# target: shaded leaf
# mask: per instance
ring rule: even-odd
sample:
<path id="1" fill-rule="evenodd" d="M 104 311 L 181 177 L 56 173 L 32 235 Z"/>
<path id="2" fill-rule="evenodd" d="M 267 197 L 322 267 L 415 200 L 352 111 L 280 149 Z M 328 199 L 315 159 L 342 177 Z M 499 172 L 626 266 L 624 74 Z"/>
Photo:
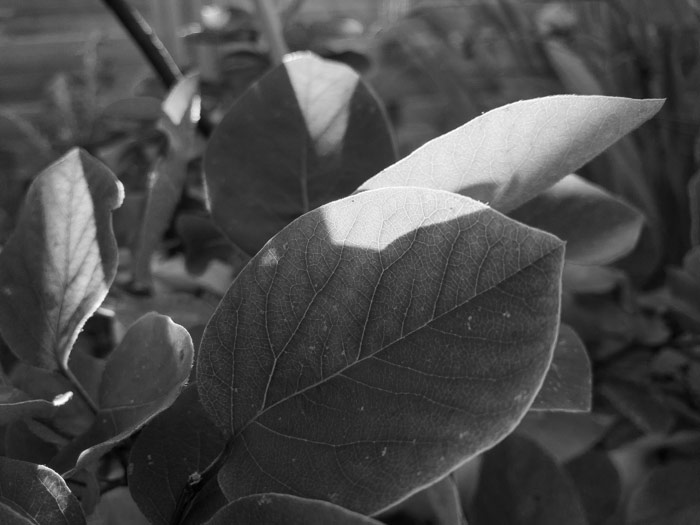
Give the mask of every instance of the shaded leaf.
<path id="1" fill-rule="evenodd" d="M 654 99 L 640 100 L 612 97 L 560 95 L 517 102 L 495 109 L 432 141 L 364 183 L 358 190 L 366 190 L 384 187 L 415 186 L 447 190 L 477 199 L 504 213 L 515 209 L 567 175 L 575 171 L 625 135 L 653 116 L 661 107 L 663 101 Z"/>
<path id="2" fill-rule="evenodd" d="M 595 185 L 576 175 L 568 175 L 545 191 L 511 212 L 509 216 L 531 226 L 550 232 L 567 241 L 566 252 L 566 260 L 577 264 L 594 265 L 602 265 L 610 263 L 630 253 L 636 245 L 642 230 L 644 219 L 640 212 L 600 187 Z"/>
<path id="3" fill-rule="evenodd" d="M 120 525 L 124 524 L 135 525 L 149 525 L 149 521 L 141 512 L 135 503 L 127 487 L 118 487 L 102 495 L 93 515 L 88 518 L 88 525 Z"/>
<path id="4" fill-rule="evenodd" d="M 145 207 L 135 243 L 132 267 L 134 275 L 134 282 L 137 288 L 151 289 L 153 285 L 151 271 L 151 258 L 169 227 L 174 213 L 182 195 L 187 176 L 187 163 L 194 149 L 196 120 L 191 118 L 191 107 L 199 104 L 198 91 L 199 87 L 198 76 L 187 76 L 178 82 L 169 93 L 162 105 L 164 116 L 159 123 L 168 136 L 169 144 L 165 156 L 160 159 L 151 173 Z"/>
<path id="5" fill-rule="evenodd" d="M 556 75 L 564 88 L 564 92 L 580 95 L 604 95 L 606 90 L 590 69 L 585 60 L 568 45 L 564 39 L 553 37 L 555 38 L 544 38 L 541 43 L 543 51 Z"/>
<path id="6" fill-rule="evenodd" d="M 185 389 L 172 406 L 155 417 L 141 432 L 132 447 L 129 462 L 129 490 L 141 510 L 149 519 L 151 523 L 168 525 L 173 521 L 174 513 L 183 490 L 187 485 L 191 475 L 202 472 L 216 457 L 224 447 L 225 443 L 224 437 L 211 421 L 199 402 L 196 386 L 192 384 Z M 210 516 L 218 509 L 212 509 Z"/>
<path id="7" fill-rule="evenodd" d="M 476 525 L 562 525 L 587 525 L 585 514 L 573 482 L 559 466 L 554 459 L 532 441 L 520 435 L 511 435 L 498 445 L 484 454 L 479 484 L 470 515 L 470 522 Z"/>
<path id="8" fill-rule="evenodd" d="M 13 421 L 27 417 L 46 417 L 50 416 L 56 406 L 58 406 L 64 401 L 65 397 L 58 397 L 52 402 L 41 399 L 33 399 L 24 392 L 11 386 L 7 386 L 0 385 L 0 426 L 8 424 Z"/>
<path id="9" fill-rule="evenodd" d="M 3 523 L 15 523 L 39 525 L 78 525 L 86 523 L 79 503 L 69 490 L 63 479 L 56 473 L 46 466 L 0 457 L 0 517 Z"/>
<path id="10" fill-rule="evenodd" d="M 648 433 L 656 432 L 663 433 L 670 429 L 674 421 L 674 417 L 667 407 L 649 388 L 624 380 L 611 378 L 600 385 L 598 391 L 622 415 L 628 419 L 641 430 Z"/>
<path id="11" fill-rule="evenodd" d="M 625 274 L 620 270 L 615 268 L 603 266 L 593 266 L 572 264 L 568 263 L 564 267 L 562 282 L 564 289 L 571 293 L 598 294 L 607 294 L 625 283 Z"/>
<path id="12" fill-rule="evenodd" d="M 245 497 L 227 505 L 216 514 L 208 521 L 206 525 L 227 525 L 234 523 L 241 525 L 276 524 L 295 525 L 326 525 L 330 523 L 340 525 L 381 525 L 378 521 L 330 503 L 323 501 L 306 499 L 284 494 L 274 494 L 270 493 Z"/>
<path id="13" fill-rule="evenodd" d="M 5 451 L 1 454 L 10 458 L 25 461 L 36 464 L 47 464 L 54 457 L 59 448 L 54 444 L 42 439 L 31 430 L 25 421 L 16 421 L 6 427 L 4 438 Z"/>
<path id="14" fill-rule="evenodd" d="M 700 461 L 690 461 L 674 462 L 655 469 L 643 480 L 632 494 L 627 505 L 627 524 L 632 525 L 692 525 L 697 524 L 700 517 L 700 501 L 697 496 L 700 492 Z"/>
<path id="15" fill-rule="evenodd" d="M 115 276 L 117 267 L 117 248 L 111 225 L 111 211 L 120 205 L 123 195 L 121 185 L 107 168 L 85 152 L 74 149 L 44 171 L 34 181 L 29 190 L 15 230 L 0 254 L 0 332 L 12 351 L 19 357 L 30 364 L 50 370 L 67 367 L 69 354 L 82 326 L 103 300 Z"/>
<path id="16" fill-rule="evenodd" d="M 361 183 L 397 159 L 385 114 L 377 98 L 351 68 L 304 53 L 294 55 L 262 78 L 240 97 L 213 133 L 207 148 L 204 165 L 213 218 L 230 239 L 247 252 L 253 254 L 278 231 L 305 212 L 352 193 Z"/>
<path id="17" fill-rule="evenodd" d="M 690 226 L 691 244 L 694 246 L 700 246 L 700 173 L 696 173 L 690 180 L 688 184 L 689 205 L 691 222 Z"/>
<path id="18" fill-rule="evenodd" d="M 200 274 L 205 271 L 210 261 L 216 259 L 226 262 L 230 261 L 234 255 L 239 253 L 247 259 L 245 255 L 231 243 L 209 218 L 196 215 L 183 213 L 179 215 L 176 221 L 176 230 L 184 245 L 185 257 L 187 270 L 191 273 Z"/>
<path id="19" fill-rule="evenodd" d="M 131 327 L 119 345 L 108 357 L 100 386 L 98 401 L 99 410 L 91 427 L 83 434 L 66 446 L 52 462 L 56 469 L 63 472 L 74 467 L 80 468 L 98 459 L 121 441 L 125 439 L 174 402 L 188 377 L 193 357 L 193 346 L 188 332 L 165 316 L 152 313 L 143 317 Z"/>
<path id="20" fill-rule="evenodd" d="M 427 496 L 435 514 L 436 520 L 436 525 L 467 525 L 461 503 L 459 489 L 453 476 L 449 475 L 426 489 Z"/>
<path id="21" fill-rule="evenodd" d="M 394 188 L 361 193 L 309 212 L 273 238 L 237 277 L 207 326 L 198 354 L 197 379 L 202 403 L 217 424 L 232 436 L 234 451 L 218 477 L 229 500 L 258 492 L 282 491 L 330 501 L 363 513 L 374 513 L 430 484 L 511 432 L 530 405 L 549 365 L 557 330 L 563 245 L 554 237 L 516 222 L 471 199 L 446 192 L 415 188 Z"/>
<path id="22" fill-rule="evenodd" d="M 560 325 L 559 332 L 552 361 L 544 382 L 533 403 L 531 410 L 563 411 L 572 412 L 585 412 L 591 410 L 592 385 L 591 370 L 591 364 L 585 346 L 573 329 L 567 325 Z"/>
<path id="23" fill-rule="evenodd" d="M 576 486 L 584 508 L 589 525 L 603 525 L 617 510 L 621 496 L 621 481 L 619 473 L 606 452 L 595 450 L 590 450 L 566 463 L 566 470 Z"/>

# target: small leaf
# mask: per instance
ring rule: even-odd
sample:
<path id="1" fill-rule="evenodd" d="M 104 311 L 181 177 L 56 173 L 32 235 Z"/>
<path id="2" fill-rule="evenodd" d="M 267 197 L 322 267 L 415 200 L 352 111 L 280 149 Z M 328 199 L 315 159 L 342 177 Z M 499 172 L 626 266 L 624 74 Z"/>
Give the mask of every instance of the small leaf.
<path id="1" fill-rule="evenodd" d="M 495 109 L 432 141 L 364 183 L 358 190 L 366 190 L 384 187 L 415 186 L 447 190 L 477 199 L 504 213 L 513 210 L 588 162 L 622 137 L 656 114 L 663 104 L 663 100 L 640 100 L 612 97 L 560 95 L 517 102 Z"/>
<path id="2" fill-rule="evenodd" d="M 600 393 L 620 414 L 624 416 L 641 430 L 648 433 L 666 433 L 674 423 L 674 416 L 660 399 L 645 386 L 621 379 L 611 378 L 600 385 L 598 389 Z"/>
<path id="3" fill-rule="evenodd" d="M 48 417 L 56 406 L 62 402 L 63 398 L 57 398 L 55 404 L 46 400 L 40 399 L 33 399 L 28 395 L 22 391 L 11 386 L 6 386 L 0 385 L 0 426 L 6 425 L 18 419 L 29 417 Z"/>
<path id="4" fill-rule="evenodd" d="M 121 441 L 127 438 L 155 416 L 173 403 L 187 379 L 192 365 L 193 353 L 191 338 L 185 329 L 171 321 L 168 317 L 152 313 L 145 316 L 131 327 L 119 345 L 109 356 L 103 375 L 98 398 L 99 411 L 92 426 L 83 434 L 70 443 L 51 463 L 55 468 L 63 472 L 74 467 L 81 468 L 98 459 Z"/>
<path id="5" fill-rule="evenodd" d="M 196 121 L 191 118 L 190 111 L 194 104 L 199 104 L 198 91 L 198 76 L 187 76 L 178 82 L 170 92 L 163 103 L 164 118 L 158 124 L 168 135 L 169 143 L 165 156 L 158 161 L 150 177 L 148 192 L 143 216 L 135 243 L 133 264 L 134 281 L 137 288 L 152 289 L 151 259 L 169 226 L 183 192 L 187 176 L 187 163 L 194 149 Z"/>
<path id="6" fill-rule="evenodd" d="M 117 267 L 117 248 L 111 225 L 111 211 L 120 205 L 123 195 L 121 185 L 107 168 L 85 152 L 75 148 L 39 175 L 30 186 L 16 229 L 0 254 L 0 332 L 10 348 L 20 358 L 33 365 L 51 370 L 67 367 L 69 354 L 82 326 L 103 300 L 115 276 Z"/>
<path id="7" fill-rule="evenodd" d="M 606 452 L 597 450 L 590 450 L 566 464 L 566 470 L 576 485 L 588 520 L 588 525 L 603 525 L 617 511 L 621 496 L 621 481 L 619 473 Z"/>
<path id="8" fill-rule="evenodd" d="M 561 411 L 574 412 L 586 412 L 591 410 L 592 384 L 590 361 L 585 346 L 573 329 L 567 325 L 561 325 L 560 328 L 552 362 L 548 371 L 543 385 L 533 403 L 531 410 Z"/>
<path id="9" fill-rule="evenodd" d="M 187 485 L 191 475 L 202 472 L 216 457 L 224 447 L 225 443 L 224 437 L 211 421 L 199 403 L 196 386 L 190 385 L 185 389 L 172 406 L 158 415 L 142 430 L 131 449 L 128 486 L 134 499 L 143 513 L 155 524 L 167 525 L 171 523 L 181 494 Z"/>
<path id="10" fill-rule="evenodd" d="M 385 114 L 378 99 L 351 68 L 304 53 L 294 55 L 262 78 L 240 97 L 212 135 L 206 151 L 204 165 L 213 218 L 230 239 L 247 252 L 253 254 L 276 233 L 296 218 L 314 208 L 352 193 L 361 183 L 397 159 Z"/>
<path id="11" fill-rule="evenodd" d="M 47 467 L 26 462 L 0 457 L 0 517 L 3 523 L 11 523 L 39 525 L 76 525 L 85 524 L 85 519 L 79 503 L 70 491 L 62 478 L 56 473 Z M 7 516 L 13 516 L 9 521 Z"/>
<path id="12" fill-rule="evenodd" d="M 645 479 L 638 486 L 629 499 L 627 506 L 627 524 L 632 525 L 692 525 L 698 523 L 700 519 L 700 501 L 697 496 L 700 492 L 700 460 L 674 462 L 656 469 Z"/>
<path id="13" fill-rule="evenodd" d="M 274 494 L 270 493 L 245 497 L 229 504 L 218 512 L 205 525 L 228 525 L 232 523 L 239 525 L 278 524 L 293 525 L 381 525 L 378 521 L 324 501 L 306 499 L 284 494 Z"/>
<path id="14" fill-rule="evenodd" d="M 533 442 L 526 438 L 518 435 L 511 435 L 501 443 L 484 454 L 478 488 L 470 515 L 470 521 L 476 525 L 587 525 L 585 514 L 573 483 L 552 457 Z"/>
<path id="15" fill-rule="evenodd" d="M 633 250 L 641 233 L 644 219 L 641 213 L 605 190 L 575 175 L 568 175 L 545 191 L 511 212 L 509 216 L 530 226 L 545 230 L 556 235 L 567 242 L 566 251 L 566 260 L 577 264 L 588 265 L 605 265 L 623 257 Z"/>
<path id="16" fill-rule="evenodd" d="M 218 478 L 229 500 L 256 493 L 280 491 L 330 501 L 365 514 L 377 512 L 439 479 L 510 432 L 530 406 L 550 363 L 558 324 L 563 245 L 554 237 L 516 222 L 471 199 L 447 192 L 416 188 L 393 188 L 362 193 L 330 204 L 306 214 L 269 241 L 234 281 L 205 330 L 197 362 L 198 387 L 204 408 L 233 439 L 233 453 Z"/>

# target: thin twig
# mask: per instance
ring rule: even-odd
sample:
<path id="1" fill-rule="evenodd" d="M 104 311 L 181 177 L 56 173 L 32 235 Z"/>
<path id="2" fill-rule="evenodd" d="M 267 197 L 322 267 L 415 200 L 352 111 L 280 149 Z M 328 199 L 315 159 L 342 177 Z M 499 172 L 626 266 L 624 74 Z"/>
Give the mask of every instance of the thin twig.
<path id="1" fill-rule="evenodd" d="M 289 51 L 283 36 L 282 25 L 279 14 L 275 9 L 270 0 L 255 0 L 255 5 L 259 20 L 262 26 L 263 32 L 269 44 L 272 61 L 276 66 L 282 64 L 284 57 Z"/>
<path id="2" fill-rule="evenodd" d="M 67 364 L 61 363 L 59 369 L 61 373 L 73 386 L 78 394 L 88 406 L 93 413 L 93 414 L 97 414 L 99 410 L 98 406 L 87 391 L 69 368 Z"/>
<path id="3" fill-rule="evenodd" d="M 167 89 L 171 88 L 182 77 L 182 73 L 170 54 L 141 14 L 124 0 L 103 0 L 104 4 L 110 9 L 119 20 L 144 55 Z"/>

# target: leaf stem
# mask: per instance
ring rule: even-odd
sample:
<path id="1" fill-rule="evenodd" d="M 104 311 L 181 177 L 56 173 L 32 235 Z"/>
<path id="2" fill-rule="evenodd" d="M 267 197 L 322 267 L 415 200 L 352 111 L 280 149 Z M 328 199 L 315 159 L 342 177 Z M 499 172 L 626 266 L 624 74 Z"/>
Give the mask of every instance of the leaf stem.
<path id="1" fill-rule="evenodd" d="M 284 57 L 289 51 L 283 36 L 282 25 L 278 12 L 274 8 L 270 0 L 255 0 L 255 6 L 262 28 L 270 47 L 270 51 L 272 62 L 276 65 L 282 64 Z"/>
<path id="2" fill-rule="evenodd" d="M 99 410 L 98 406 L 77 378 L 68 367 L 67 363 L 59 363 L 59 369 L 61 373 L 74 387 L 79 396 L 83 399 L 93 413 L 93 414 L 97 414 Z"/>
<path id="3" fill-rule="evenodd" d="M 182 77 L 182 73 L 170 54 L 141 14 L 124 0 L 103 0 L 104 4 L 111 10 L 139 48 L 167 89 L 169 89 Z"/>

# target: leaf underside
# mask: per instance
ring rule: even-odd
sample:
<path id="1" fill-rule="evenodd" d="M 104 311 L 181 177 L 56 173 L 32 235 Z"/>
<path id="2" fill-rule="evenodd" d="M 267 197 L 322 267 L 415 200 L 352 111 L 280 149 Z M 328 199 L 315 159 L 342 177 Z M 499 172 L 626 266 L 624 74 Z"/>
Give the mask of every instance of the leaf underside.
<path id="1" fill-rule="evenodd" d="M 233 453 L 218 477 L 228 499 L 264 492 L 280 492 L 329 501 L 366 514 L 374 513 L 429 484 L 509 433 L 529 408 L 549 365 L 558 322 L 563 243 L 554 237 L 511 220 L 476 201 L 447 192 L 413 188 L 395 188 L 364 193 L 335 202 L 303 216 L 272 239 L 238 276 L 206 328 L 197 363 L 197 379 L 202 403 L 217 424 L 232 437 Z"/>

